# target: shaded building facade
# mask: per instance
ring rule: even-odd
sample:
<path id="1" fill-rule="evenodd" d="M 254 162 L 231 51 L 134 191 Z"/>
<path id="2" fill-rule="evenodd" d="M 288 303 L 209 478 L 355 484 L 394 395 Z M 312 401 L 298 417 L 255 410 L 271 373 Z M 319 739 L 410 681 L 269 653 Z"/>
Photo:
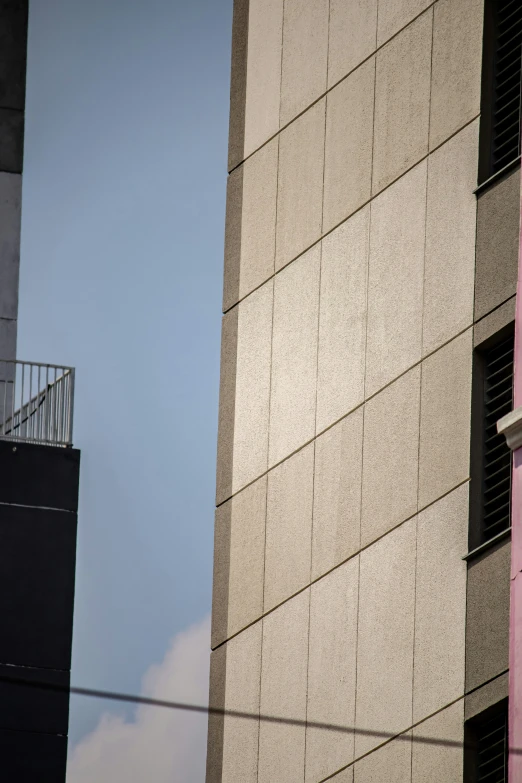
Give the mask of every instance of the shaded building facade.
<path id="1" fill-rule="evenodd" d="M 519 244 L 522 9 L 518 0 L 235 0 L 234 8 L 216 512 L 210 701 L 212 706 L 297 720 L 296 726 L 212 715 L 209 722 L 207 783 L 408 783 L 507 781 L 511 455 L 495 424 L 512 407 L 514 314 Z M 322 722 L 355 729 L 339 733 L 312 726 Z"/>
<path id="2" fill-rule="evenodd" d="M 18 299 L 28 8 L 27 0 L 0 0 L 0 629 L 0 747 L 2 780 L 24 783 L 64 783 L 66 770 L 75 568 L 79 470 L 79 452 L 72 448 L 72 421 L 74 390 L 74 369 L 39 363 L 16 361 Z M 54 690 L 37 687 L 39 682 L 58 687 Z"/>

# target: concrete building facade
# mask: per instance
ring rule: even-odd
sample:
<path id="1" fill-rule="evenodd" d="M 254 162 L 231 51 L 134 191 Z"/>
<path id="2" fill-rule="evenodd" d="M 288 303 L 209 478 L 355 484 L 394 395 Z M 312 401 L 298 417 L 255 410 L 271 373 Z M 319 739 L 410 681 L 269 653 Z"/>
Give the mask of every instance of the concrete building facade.
<path id="1" fill-rule="evenodd" d="M 293 719 L 296 725 L 225 716 L 210 717 L 206 783 L 453 783 L 462 780 L 506 781 L 505 736 L 509 639 L 509 488 L 497 482 L 497 458 L 505 476 L 506 454 L 486 429 L 500 414 L 495 393 L 499 360 L 505 371 L 502 406 L 511 409 L 509 342 L 513 329 L 519 241 L 520 137 L 502 129 L 512 98 L 501 101 L 504 34 L 522 36 L 522 20 L 515 0 L 235 0 L 234 14 L 219 427 L 210 700 L 214 707 Z M 520 112 L 520 63 L 511 51 L 509 78 L 517 85 Z M 314 722 L 345 726 L 344 732 L 314 727 Z M 498 733 L 498 747 L 486 746 L 492 731 Z"/>

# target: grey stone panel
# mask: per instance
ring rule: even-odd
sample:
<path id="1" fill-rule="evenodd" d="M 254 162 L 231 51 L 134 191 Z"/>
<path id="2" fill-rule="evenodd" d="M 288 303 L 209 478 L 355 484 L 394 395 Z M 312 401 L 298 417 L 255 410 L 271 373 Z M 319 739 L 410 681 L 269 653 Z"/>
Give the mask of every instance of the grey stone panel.
<path id="1" fill-rule="evenodd" d="M 512 296 L 516 290 L 518 259 L 520 208 L 520 170 L 519 166 L 478 195 L 475 288 L 475 307 L 474 318 L 477 320 Z"/>
<path id="2" fill-rule="evenodd" d="M 260 617 L 263 610 L 263 588 L 267 476 L 265 476 L 247 487 L 217 509 L 215 527 L 212 627 L 212 644 L 213 648 Z"/>
<path id="3" fill-rule="evenodd" d="M 326 90 L 328 50 L 328 28 L 329 4 L 321 0 L 285 0 L 284 5 L 283 41 L 281 88 L 280 125 L 284 126 L 304 110 Z"/>
<path id="4" fill-rule="evenodd" d="M 426 201 L 427 164 L 424 160 L 371 202 L 371 214 L 368 299 L 368 322 L 366 346 L 366 374 L 365 389 L 367 398 L 414 365 L 421 358 Z"/>
<path id="5" fill-rule="evenodd" d="M 423 327 L 423 355 L 429 353 L 457 335 L 461 331 L 471 325 L 473 318 L 476 222 L 477 205 L 474 193 L 478 160 L 479 125 L 478 120 L 469 125 L 429 156 L 428 177 Z"/>
<path id="6" fill-rule="evenodd" d="M 379 4 L 377 44 L 380 46 L 412 21 L 417 16 L 421 13 L 431 4 L 431 0 L 387 0 L 384 2 L 381 0 Z"/>
<path id="7" fill-rule="evenodd" d="M 311 566 L 313 489 L 314 485 L 314 444 L 310 444 L 276 467 L 268 474 L 268 485 L 266 515 L 266 537 L 264 583 L 264 612 L 268 611 L 310 583 Z"/>
<path id="8" fill-rule="evenodd" d="M 431 56 L 432 30 L 432 10 L 430 9 L 380 50 L 377 55 L 372 192 L 376 194 L 419 161 L 428 151 Z"/>
<path id="9" fill-rule="evenodd" d="M 480 111 L 482 58 L 482 41 L 484 0 L 440 0 L 434 6 L 434 22 L 430 125 L 430 150 L 438 145 L 478 115 Z"/>
<path id="10" fill-rule="evenodd" d="M 416 366 L 365 404 L 364 423 L 363 481 L 361 523 L 361 545 L 365 546 L 417 512 L 419 429 L 419 417 L 421 376 L 420 367 Z"/>
<path id="11" fill-rule="evenodd" d="M 226 640 L 228 631 L 229 591 L 230 565 L 230 551 L 232 504 L 232 498 L 218 508 L 215 515 L 214 539 L 213 575 L 211 629 L 211 648 L 213 649 Z"/>
<path id="12" fill-rule="evenodd" d="M 220 715 L 209 714 L 208 723 L 206 768 L 206 783 L 222 783 L 224 724 L 224 716 Z M 226 676 L 226 661 L 227 649 L 225 645 L 210 653 L 209 706 L 216 709 L 223 710 L 225 706 Z"/>
<path id="13" fill-rule="evenodd" d="M 369 199 L 371 191 L 375 68 L 375 58 L 373 57 L 358 68 L 329 93 L 327 97 L 324 186 L 323 211 L 323 232 L 327 232 L 353 212 Z"/>
<path id="14" fill-rule="evenodd" d="M 250 0 L 249 5 L 248 32 L 247 80 L 245 118 L 244 156 L 247 157 L 278 132 L 279 126 L 281 85 L 281 57 L 283 14 L 283 0 Z"/>
<path id="15" fill-rule="evenodd" d="M 424 360 L 422 367 L 421 396 L 421 417 L 419 463 L 419 507 L 423 508 L 468 479 L 470 474 L 470 449 L 469 445 L 471 409 L 472 341 L 472 328 Z"/>
<path id="16" fill-rule="evenodd" d="M 247 629 L 227 643 L 226 666 L 226 691 L 225 706 L 227 711 L 238 711 L 257 716 L 259 712 L 260 686 L 262 625 L 261 621 Z M 259 721 L 226 715 L 224 719 L 223 750 L 222 783 L 257 783 L 258 742 L 259 738 Z"/>
<path id="17" fill-rule="evenodd" d="M 25 99 L 27 37 L 28 13 L 28 0 L 1 0 L 0 5 L 0 107 L 24 111 Z"/>
<path id="18" fill-rule="evenodd" d="M 510 565 L 511 542 L 505 541 L 470 562 L 468 568 L 466 634 L 466 691 L 476 688 L 507 669 L 509 656 Z"/>
<path id="19" fill-rule="evenodd" d="M 411 783 L 412 763 L 412 749 L 411 732 L 398 739 L 396 739 L 371 753 L 359 761 L 355 765 L 354 783 Z"/>
<path id="20" fill-rule="evenodd" d="M 230 96 L 229 140 L 228 165 L 229 172 L 243 160 L 244 152 L 245 128 L 245 116 L 247 73 L 248 35 L 249 0 L 234 0 L 232 35 L 231 81 Z"/>
<path id="21" fill-rule="evenodd" d="M 275 715 L 302 721 L 306 719 L 307 678 L 308 658 L 310 590 L 306 590 L 285 603 L 263 619 L 262 669 L 260 709 L 261 714 Z M 261 721 L 260 726 L 258 783 L 274 783 L 279 780 L 288 783 L 302 783 L 304 776 L 305 752 L 305 725 L 286 725 Z"/>
<path id="22" fill-rule="evenodd" d="M 21 195 L 22 179 L 20 175 L 0 172 L 0 318 L 17 318 L 20 251 L 21 210 Z"/>
<path id="23" fill-rule="evenodd" d="M 463 757 L 463 747 L 426 742 L 422 742 L 423 738 L 435 740 L 440 739 L 449 743 L 464 743 L 463 699 L 459 701 L 417 726 L 413 731 L 412 770 L 412 783 L 456 783 L 462 779 Z"/>
<path id="24" fill-rule="evenodd" d="M 509 681 L 509 673 L 505 672 L 499 676 L 466 696 L 464 702 L 465 720 L 468 720 L 483 712 L 487 709 L 508 697 Z"/>
<path id="25" fill-rule="evenodd" d="M 6 319 L 0 318 L 0 359 L 14 359 L 16 356 L 17 328 L 17 321 L 14 319 Z"/>
<path id="26" fill-rule="evenodd" d="M 0 171 L 21 174 L 23 167 L 24 116 L 22 111 L 17 110 L 0 108 Z"/>
<path id="27" fill-rule="evenodd" d="M 264 473 L 267 469 L 268 427 L 273 288 L 273 280 L 254 292 L 223 317 L 220 402 L 218 429 L 217 503 L 219 504 Z"/>
<path id="28" fill-rule="evenodd" d="M 366 59 L 376 49 L 377 15 L 378 0 L 330 0 L 328 79 L 329 89 L 342 78 Z"/>
<path id="29" fill-rule="evenodd" d="M 229 176 L 227 182 L 226 210 L 225 231 L 224 262 L 223 295 L 223 312 L 229 310 L 239 299 L 241 249 L 242 215 L 243 195 L 244 166 L 239 166 Z"/>
<path id="30" fill-rule="evenodd" d="M 230 174 L 228 182 L 225 245 L 224 309 L 226 311 L 266 281 L 274 272 L 276 204 L 277 192 L 278 139 L 274 139 L 259 150 Z"/>
<path id="31" fill-rule="evenodd" d="M 276 232 L 276 272 L 320 239 L 322 226 L 322 209 L 324 158 L 325 118 L 326 100 L 322 99 L 282 131 L 280 136 L 279 155 L 277 221 Z"/>
<path id="32" fill-rule="evenodd" d="M 217 474 L 216 483 L 216 504 L 222 502 L 232 494 L 233 466 L 236 376 L 238 317 L 238 307 L 223 316 L 222 320 L 219 405 L 218 426 Z"/>
<path id="33" fill-rule="evenodd" d="M 474 346 L 476 347 L 489 338 L 514 321 L 515 317 L 516 296 L 513 296 L 502 305 L 479 321 L 474 326 Z"/>
<path id="34" fill-rule="evenodd" d="M 357 556 L 312 585 L 311 590 L 307 715 L 307 721 L 330 723 L 348 728 L 354 726 L 355 714 L 356 655 L 359 562 Z M 354 732 L 340 732 L 307 727 L 305 777 L 306 783 L 316 783 L 353 760 Z"/>
<path id="35" fill-rule="evenodd" d="M 415 517 L 397 528 L 363 551 L 360 556 L 360 575 L 357 667 L 356 728 L 372 731 L 382 731 L 394 734 L 407 730 L 412 724 L 414 645 L 416 522 Z M 382 744 L 382 738 L 358 733 L 355 738 L 355 758 Z"/>
<path id="36" fill-rule="evenodd" d="M 464 484 L 420 513 L 417 520 L 416 608 L 415 627 L 413 721 L 421 720 L 463 695 L 465 674 L 466 578 L 466 564 L 461 558 L 467 547 L 468 525 L 468 484 Z"/>
<path id="37" fill-rule="evenodd" d="M 316 245 L 275 277 L 270 415 L 269 452 L 269 467 L 273 466 L 313 438 L 315 431 L 319 293 L 320 271 L 320 246 Z"/>
<path id="38" fill-rule="evenodd" d="M 316 433 L 321 432 L 364 401 L 364 388 L 367 296 L 369 225 L 370 206 L 360 210 L 331 233 L 322 242 L 320 296 Z"/>
<path id="39" fill-rule="evenodd" d="M 343 770 L 333 777 L 329 779 L 329 783 L 353 783 L 354 779 L 354 767 L 353 765 Z"/>
<path id="40" fill-rule="evenodd" d="M 268 466 L 268 435 L 270 392 L 271 354 L 274 287 L 272 279 L 238 305 L 237 370 L 236 368 L 233 480 L 232 490 L 234 493 L 264 473 Z"/>
<path id="41" fill-rule="evenodd" d="M 314 505 L 313 514 L 312 563 L 312 579 L 319 577 L 354 554 L 360 547 L 360 513 L 362 457 L 363 411 L 361 407 L 318 437 L 315 442 Z"/>

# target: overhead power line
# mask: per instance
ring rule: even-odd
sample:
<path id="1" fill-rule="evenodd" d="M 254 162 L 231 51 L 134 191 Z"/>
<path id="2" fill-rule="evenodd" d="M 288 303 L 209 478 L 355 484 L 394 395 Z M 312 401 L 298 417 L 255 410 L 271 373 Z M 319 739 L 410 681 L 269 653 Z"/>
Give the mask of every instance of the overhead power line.
<path id="1" fill-rule="evenodd" d="M 473 743 L 423 735 L 410 735 L 411 728 L 401 734 L 324 722 L 312 721 L 223 708 L 185 703 L 111 691 L 62 685 L 56 683 L 0 674 L 0 683 L 8 684 L 87 697 L 188 712 L 222 717 L 226 717 L 291 726 L 297 726 L 344 734 L 356 734 L 385 740 L 414 741 L 422 744 L 454 748 L 476 747 Z M 508 751 L 513 755 L 522 754 L 522 748 L 513 748 Z"/>

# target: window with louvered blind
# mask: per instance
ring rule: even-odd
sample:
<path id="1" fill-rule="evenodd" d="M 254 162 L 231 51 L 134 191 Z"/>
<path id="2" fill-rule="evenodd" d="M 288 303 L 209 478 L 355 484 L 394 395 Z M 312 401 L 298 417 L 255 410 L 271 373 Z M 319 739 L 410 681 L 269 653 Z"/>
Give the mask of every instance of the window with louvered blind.
<path id="1" fill-rule="evenodd" d="M 521 109 L 522 39 L 522 3 L 518 0 L 490 0 L 486 7 L 485 21 L 482 112 L 481 125 L 481 161 L 479 179 L 484 181 L 518 159 L 521 152 L 521 136 L 520 131 Z"/>
<path id="2" fill-rule="evenodd" d="M 483 490 L 482 537 L 483 541 L 489 540 L 510 526 L 512 463 L 511 452 L 503 436 L 499 435 L 496 427 L 498 420 L 512 409 L 513 399 L 513 372 L 514 336 L 512 334 L 484 353 L 483 419 Z"/>
<path id="3" fill-rule="evenodd" d="M 508 767 L 508 734 L 507 711 L 505 710 L 478 727 L 476 733 L 477 752 L 476 763 L 476 783 L 507 783 L 508 779 L 507 771 Z"/>
<path id="4" fill-rule="evenodd" d="M 475 349 L 473 365 L 473 382 L 471 434 L 471 482 L 470 505 L 469 546 L 470 552 L 508 530 L 511 525 L 511 501 L 512 455 L 503 436 L 497 435 L 497 421 L 513 408 L 514 326 L 509 324 Z"/>

